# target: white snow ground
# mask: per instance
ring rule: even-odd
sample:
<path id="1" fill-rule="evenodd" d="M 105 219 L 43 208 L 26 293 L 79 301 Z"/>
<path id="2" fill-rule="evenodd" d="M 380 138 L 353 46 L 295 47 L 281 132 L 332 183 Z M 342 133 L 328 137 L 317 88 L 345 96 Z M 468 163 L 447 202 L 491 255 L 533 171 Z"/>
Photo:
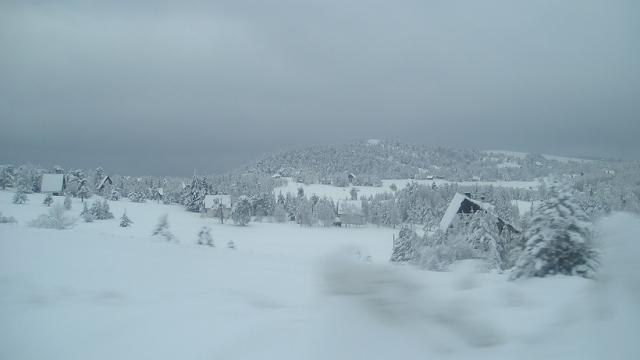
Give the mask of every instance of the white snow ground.
<path id="1" fill-rule="evenodd" d="M 615 214 L 598 225 L 608 252 L 601 281 L 564 277 L 508 282 L 505 275 L 491 273 L 477 274 L 467 265 L 452 273 L 427 272 L 388 264 L 393 230 L 373 227 L 343 229 L 306 228 L 291 224 L 252 223 L 246 229 L 201 218 L 176 206 L 131 203 L 125 200 L 109 203 L 117 219 L 78 224 L 70 230 L 31 229 L 25 222 L 46 211 L 40 194 L 30 196 L 27 205 L 10 204 L 11 193 L 0 190 L 0 212 L 17 218 L 19 224 L 0 224 L 0 359 L 391 359 L 640 359 L 637 336 L 640 332 L 640 288 L 637 238 L 640 233 L 640 219 L 626 214 Z M 149 235 L 159 216 L 168 212 L 171 230 L 181 242 L 171 244 Z M 195 245 L 197 232 L 203 224 L 211 226 L 216 248 Z M 125 207 L 134 224 L 131 228 L 120 228 L 118 219 Z M 235 251 L 225 247 L 230 238 L 238 245 Z M 365 257 L 371 255 L 371 263 L 359 260 L 356 249 Z M 80 202 L 74 199 L 72 214 L 80 212 Z"/>

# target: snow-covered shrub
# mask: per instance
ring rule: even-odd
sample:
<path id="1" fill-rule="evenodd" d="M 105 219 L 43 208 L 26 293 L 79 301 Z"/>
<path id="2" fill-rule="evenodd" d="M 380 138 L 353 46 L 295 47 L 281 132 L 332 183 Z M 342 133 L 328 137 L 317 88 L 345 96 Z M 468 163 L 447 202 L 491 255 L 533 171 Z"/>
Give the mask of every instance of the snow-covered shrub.
<path id="1" fill-rule="evenodd" d="M 212 237 L 210 233 L 211 229 L 207 226 L 203 226 L 200 230 L 198 234 L 198 242 L 196 242 L 200 245 L 206 245 L 211 247 L 215 247 L 215 244 Z"/>
<path id="2" fill-rule="evenodd" d="M 416 259 L 417 253 L 417 242 L 418 236 L 414 230 L 408 225 L 401 226 L 401 228 L 397 236 L 394 238 L 392 254 L 390 260 L 392 262 L 408 262 Z"/>
<path id="3" fill-rule="evenodd" d="M 120 194 L 118 190 L 113 189 L 110 194 L 109 196 L 109 200 L 114 201 L 118 201 L 120 198 Z"/>
<path id="4" fill-rule="evenodd" d="M 474 249 L 464 236 L 457 235 L 455 236 L 451 236 L 446 239 L 446 241 L 433 241 L 432 245 L 423 247 L 419 250 L 418 263 L 423 267 L 429 270 L 442 271 L 447 270 L 450 265 L 457 261 L 474 258 Z"/>
<path id="5" fill-rule="evenodd" d="M 66 229 L 70 227 L 75 223 L 75 219 L 65 216 L 65 211 L 63 206 L 59 204 L 55 204 L 48 212 L 47 214 L 43 214 L 38 217 L 30 222 L 29 225 L 33 227 L 41 228 L 60 229 L 58 230 Z"/>
<path id="6" fill-rule="evenodd" d="M 89 210 L 94 220 L 102 220 L 111 219 L 115 217 L 110 211 L 108 203 L 105 199 L 101 202 L 97 199 L 92 205 Z"/>
<path id="7" fill-rule="evenodd" d="M 526 241 L 524 250 L 511 274 L 512 279 L 524 277 L 542 277 L 555 274 L 576 275 L 588 278 L 593 278 L 599 264 L 599 251 L 595 248 L 593 232 L 587 216 L 573 199 L 568 191 L 551 189 L 556 195 L 543 202 L 534 212 L 524 236 Z"/>
<path id="8" fill-rule="evenodd" d="M 167 241 L 170 241 L 175 240 L 175 237 L 169 230 L 168 215 L 165 214 L 159 218 L 159 221 L 152 233 L 152 236 L 160 236 L 164 237 Z"/>
<path id="9" fill-rule="evenodd" d="M 142 192 L 134 191 L 130 193 L 129 193 L 128 197 L 131 202 L 141 203 L 145 202 L 145 198 L 143 193 Z"/>
<path id="10" fill-rule="evenodd" d="M 72 200 L 71 195 L 68 194 L 65 196 L 64 203 L 63 207 L 64 205 L 65 210 L 71 210 L 72 206 Z"/>
<path id="11" fill-rule="evenodd" d="M 13 204 L 23 204 L 28 201 L 28 199 L 26 193 L 20 190 L 17 190 L 12 199 Z"/>
<path id="12" fill-rule="evenodd" d="M 0 211 L 0 223 L 4 224 L 17 223 L 16 219 L 13 217 L 8 217 L 2 216 L 2 214 Z"/>
<path id="13" fill-rule="evenodd" d="M 126 211 L 125 211 L 120 219 L 120 227 L 128 227 L 134 222 L 127 216 Z"/>
<path id="14" fill-rule="evenodd" d="M 241 196 L 236 203 L 233 208 L 231 215 L 231 217 L 235 224 L 241 226 L 245 226 L 249 223 L 251 219 L 251 214 L 252 208 L 250 202 L 246 196 Z"/>
<path id="15" fill-rule="evenodd" d="M 232 241 L 234 240 L 229 240 L 227 244 L 227 246 L 230 250 L 231 249 L 235 250 L 236 248 L 236 246 L 234 242 Z"/>
<path id="16" fill-rule="evenodd" d="M 47 194 L 47 195 L 43 201 L 43 204 L 48 207 L 51 206 L 51 205 L 53 202 L 54 201 L 52 196 L 51 194 Z"/>

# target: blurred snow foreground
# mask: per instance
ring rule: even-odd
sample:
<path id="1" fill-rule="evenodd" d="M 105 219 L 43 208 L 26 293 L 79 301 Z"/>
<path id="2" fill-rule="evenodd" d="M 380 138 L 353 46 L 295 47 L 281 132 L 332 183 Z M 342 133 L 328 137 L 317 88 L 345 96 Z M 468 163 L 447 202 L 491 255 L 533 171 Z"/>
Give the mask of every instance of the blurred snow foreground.
<path id="1" fill-rule="evenodd" d="M 595 281 L 563 276 L 515 281 L 504 281 L 501 287 L 493 290 L 492 298 L 500 298 L 502 315 L 482 298 L 474 298 L 475 293 L 465 291 L 479 286 L 484 281 L 482 265 L 469 261 L 454 267 L 452 273 L 416 272 L 402 266 L 366 263 L 348 254 L 353 251 L 343 251 L 326 258 L 322 272 L 323 281 L 328 294 L 345 299 L 375 318 L 382 324 L 419 332 L 429 352 L 444 353 L 456 352 L 464 358 L 471 354 L 476 354 L 475 358 L 534 358 L 553 355 L 557 358 L 598 359 L 607 356 L 613 359 L 640 359 L 640 350 L 634 345 L 640 326 L 638 322 L 640 318 L 640 251 L 640 219 L 632 214 L 619 213 L 603 219 L 597 224 L 604 256 L 601 270 Z M 459 351 L 460 340 L 471 348 L 492 348 L 491 354 Z M 540 301 L 547 301 L 555 310 L 540 311 Z M 442 278 L 449 275 L 449 290 L 443 291 Z M 527 314 L 517 314 L 516 308 L 522 308 Z M 526 345 L 526 354 L 522 352 L 519 343 Z"/>
<path id="2" fill-rule="evenodd" d="M 461 302 L 449 302 L 437 297 L 436 289 L 431 289 L 422 282 L 413 281 L 414 275 L 398 266 L 375 264 L 359 261 L 355 258 L 347 255 L 353 251 L 342 251 L 326 259 L 324 270 L 324 283 L 329 294 L 350 297 L 369 313 L 387 325 L 414 323 L 431 327 L 435 331 L 445 330 L 460 338 L 471 346 L 480 347 L 496 345 L 502 342 L 500 334 L 491 322 L 481 317 L 469 304 Z M 473 281 L 473 264 L 466 264 L 458 270 L 462 278 L 461 283 Z M 430 276 L 425 271 L 424 276 Z"/>

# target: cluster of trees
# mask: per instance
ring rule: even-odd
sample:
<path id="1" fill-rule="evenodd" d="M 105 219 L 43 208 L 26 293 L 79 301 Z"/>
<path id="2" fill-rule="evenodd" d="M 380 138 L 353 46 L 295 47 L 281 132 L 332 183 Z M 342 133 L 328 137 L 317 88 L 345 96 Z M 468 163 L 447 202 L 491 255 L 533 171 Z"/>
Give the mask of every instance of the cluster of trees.
<path id="1" fill-rule="evenodd" d="M 416 264 L 432 270 L 444 270 L 454 262 L 467 259 L 479 259 L 485 261 L 490 267 L 501 270 L 511 269 L 511 279 L 525 277 L 541 277 L 558 274 L 575 275 L 591 278 L 595 275 L 599 262 L 599 252 L 595 244 L 595 236 L 591 228 L 590 218 L 581 208 L 575 197 L 575 192 L 561 188 L 553 188 L 549 190 L 548 198 L 533 210 L 532 214 L 523 220 L 523 231 L 512 231 L 506 226 L 501 226 L 495 213 L 483 210 L 470 214 L 460 214 L 461 219 L 456 226 L 446 231 L 425 232 L 424 236 L 419 236 L 410 225 L 403 225 L 394 241 L 393 251 L 390 261 L 395 262 L 406 262 Z"/>

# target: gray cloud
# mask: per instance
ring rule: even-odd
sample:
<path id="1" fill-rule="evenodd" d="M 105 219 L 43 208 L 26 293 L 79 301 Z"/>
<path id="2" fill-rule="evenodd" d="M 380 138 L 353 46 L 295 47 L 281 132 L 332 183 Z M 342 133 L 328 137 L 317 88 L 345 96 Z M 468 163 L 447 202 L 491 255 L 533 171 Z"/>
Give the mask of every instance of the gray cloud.
<path id="1" fill-rule="evenodd" d="M 640 126 L 639 7 L 635 1 L 397 1 L 150 1 L 12 1 L 0 6 L 0 162 L 30 161 L 85 166 L 102 165 L 121 172 L 187 174 L 194 168 L 220 172 L 282 147 L 342 142 L 357 138 L 380 137 L 427 144 L 493 149 L 497 148 L 562 154 L 640 158 Z"/>

